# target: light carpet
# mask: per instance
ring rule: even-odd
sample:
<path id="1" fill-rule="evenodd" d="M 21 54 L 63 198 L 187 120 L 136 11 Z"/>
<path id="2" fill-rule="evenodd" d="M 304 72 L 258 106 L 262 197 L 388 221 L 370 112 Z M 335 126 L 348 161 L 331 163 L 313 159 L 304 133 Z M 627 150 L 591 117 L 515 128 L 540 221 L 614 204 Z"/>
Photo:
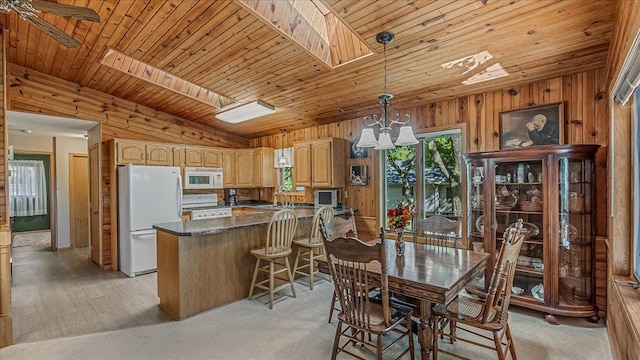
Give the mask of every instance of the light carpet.
<path id="1" fill-rule="evenodd" d="M 328 310 L 332 292 L 332 284 L 326 281 L 317 284 L 312 292 L 300 282 L 296 283 L 297 298 L 282 296 L 278 298 L 273 310 L 269 310 L 264 296 L 250 301 L 244 300 L 200 314 L 186 320 L 107 332 L 14 345 L 0 350 L 0 360 L 25 359 L 236 359 L 329 359 L 337 320 L 327 324 Z M 583 319 L 559 318 L 560 325 L 550 325 L 544 321 L 544 314 L 512 306 L 510 319 L 519 360 L 564 359 L 599 360 L 612 358 L 604 322 L 593 324 Z M 472 359 L 495 359 L 495 353 L 480 350 L 460 342 L 450 346 L 447 341 L 441 341 L 442 346 L 455 349 Z M 450 359 L 443 355 L 439 359 Z"/>

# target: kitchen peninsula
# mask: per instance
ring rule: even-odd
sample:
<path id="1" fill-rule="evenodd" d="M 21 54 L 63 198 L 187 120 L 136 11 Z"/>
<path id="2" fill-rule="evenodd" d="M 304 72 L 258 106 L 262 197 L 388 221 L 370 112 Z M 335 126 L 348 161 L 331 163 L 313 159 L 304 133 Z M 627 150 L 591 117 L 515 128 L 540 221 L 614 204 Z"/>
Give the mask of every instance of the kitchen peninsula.
<path id="1" fill-rule="evenodd" d="M 265 244 L 268 224 L 276 209 L 246 208 L 253 210 L 247 214 L 222 218 L 158 224 L 153 226 L 157 231 L 157 270 L 159 307 L 175 320 L 180 320 L 197 314 L 244 298 L 248 296 L 255 259 L 249 252 Z M 311 230 L 312 220 L 316 210 L 312 208 L 293 208 L 298 218 L 298 224 L 295 238 L 307 236 Z M 337 210 L 336 215 L 343 214 L 344 210 Z"/>

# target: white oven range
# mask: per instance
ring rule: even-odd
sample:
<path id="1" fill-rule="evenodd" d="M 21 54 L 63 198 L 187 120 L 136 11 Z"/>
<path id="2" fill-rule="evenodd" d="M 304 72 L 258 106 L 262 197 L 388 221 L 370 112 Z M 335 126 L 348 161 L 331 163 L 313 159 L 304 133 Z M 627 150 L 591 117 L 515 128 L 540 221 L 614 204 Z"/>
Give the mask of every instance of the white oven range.
<path id="1" fill-rule="evenodd" d="M 230 207 L 224 207 L 218 206 L 218 198 L 217 194 L 183 194 L 182 211 L 191 211 L 191 220 L 206 219 L 229 217 L 232 215 Z"/>

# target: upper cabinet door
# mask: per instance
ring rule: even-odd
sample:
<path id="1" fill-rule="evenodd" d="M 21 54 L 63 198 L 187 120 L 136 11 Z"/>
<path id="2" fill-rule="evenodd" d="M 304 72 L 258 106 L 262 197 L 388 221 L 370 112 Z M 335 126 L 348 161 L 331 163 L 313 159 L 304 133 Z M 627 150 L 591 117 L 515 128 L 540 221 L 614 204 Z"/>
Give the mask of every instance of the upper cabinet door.
<path id="1" fill-rule="evenodd" d="M 253 174 L 254 168 L 253 164 L 254 156 L 254 149 L 238 149 L 235 153 L 235 186 L 239 188 L 253 188 Z"/>
<path id="2" fill-rule="evenodd" d="M 144 144 L 137 143 L 133 143 L 118 141 L 116 144 L 116 164 L 123 164 L 146 165 L 146 152 Z"/>
<path id="3" fill-rule="evenodd" d="M 173 156 L 172 147 L 168 145 L 156 145 L 146 144 L 146 152 L 147 158 L 146 165 L 154 165 L 169 166 L 173 165 Z"/>
<path id="4" fill-rule="evenodd" d="M 293 144 L 294 157 L 293 178 L 294 186 L 311 186 L 311 157 L 310 144 L 308 143 Z"/>
<path id="5" fill-rule="evenodd" d="M 203 166 L 204 162 L 204 158 L 203 149 L 199 148 L 195 148 L 185 147 L 185 166 L 190 167 L 199 167 Z"/>
<path id="6" fill-rule="evenodd" d="M 234 150 L 230 149 L 222 151 L 222 156 L 223 162 L 222 160 L 223 176 L 223 184 L 224 188 L 231 188 L 235 187 L 235 154 Z"/>
<path id="7" fill-rule="evenodd" d="M 319 187 L 329 187 L 334 186 L 332 179 L 333 164 L 332 157 L 332 143 L 329 139 L 311 143 L 312 175 L 312 185 Z"/>
<path id="8" fill-rule="evenodd" d="M 222 151 L 219 149 L 205 149 L 204 152 L 204 167 L 211 167 L 218 168 L 222 167 Z"/>

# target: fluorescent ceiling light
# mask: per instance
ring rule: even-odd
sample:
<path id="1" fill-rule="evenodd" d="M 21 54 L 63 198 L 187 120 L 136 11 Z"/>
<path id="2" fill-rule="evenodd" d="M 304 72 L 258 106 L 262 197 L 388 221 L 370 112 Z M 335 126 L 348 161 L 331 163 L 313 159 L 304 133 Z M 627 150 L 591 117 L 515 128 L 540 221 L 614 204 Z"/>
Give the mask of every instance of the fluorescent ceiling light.
<path id="1" fill-rule="evenodd" d="M 242 105 L 227 111 L 215 115 L 216 118 L 223 121 L 234 124 L 270 114 L 275 113 L 275 109 L 273 106 L 258 100 L 247 104 Z"/>

